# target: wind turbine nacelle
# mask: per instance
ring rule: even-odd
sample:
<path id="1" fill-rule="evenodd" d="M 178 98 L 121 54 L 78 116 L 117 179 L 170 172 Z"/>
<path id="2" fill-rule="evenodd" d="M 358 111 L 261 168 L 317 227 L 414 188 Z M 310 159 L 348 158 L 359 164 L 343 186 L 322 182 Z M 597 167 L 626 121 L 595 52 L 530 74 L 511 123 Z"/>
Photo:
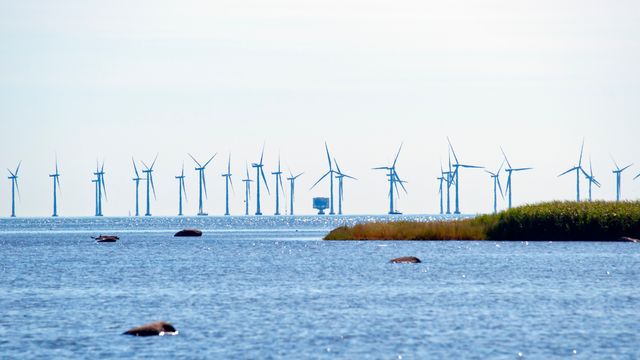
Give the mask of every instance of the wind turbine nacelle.
<path id="1" fill-rule="evenodd" d="M 321 197 L 315 197 L 317 198 L 313 198 L 313 208 L 317 210 L 319 210 L 318 215 L 323 215 L 326 213 L 323 211 L 329 208 L 329 203 L 330 199 L 329 198 Z"/>

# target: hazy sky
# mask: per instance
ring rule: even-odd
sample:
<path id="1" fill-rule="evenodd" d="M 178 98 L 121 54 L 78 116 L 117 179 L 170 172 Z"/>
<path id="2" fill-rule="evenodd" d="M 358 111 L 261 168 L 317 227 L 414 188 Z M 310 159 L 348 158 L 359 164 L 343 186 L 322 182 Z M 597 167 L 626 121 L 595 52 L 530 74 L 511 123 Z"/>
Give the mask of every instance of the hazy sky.
<path id="1" fill-rule="evenodd" d="M 91 179 L 96 159 L 105 160 L 108 200 L 104 205 L 104 215 L 126 215 L 134 209 L 131 156 L 148 162 L 159 152 L 155 175 L 158 198 L 151 207 L 155 215 L 174 215 L 177 210 L 177 176 L 184 161 L 187 171 L 188 215 L 197 211 L 197 177 L 187 151 L 202 159 L 218 153 L 207 172 L 209 196 L 205 206 L 211 215 L 224 213 L 224 179 L 220 176 L 231 151 L 236 194 L 232 196 L 232 213 L 242 212 L 244 163 L 258 161 L 261 144 L 266 141 L 266 171 L 273 171 L 280 153 L 284 168 L 304 173 L 297 184 L 297 212 L 312 213 L 310 198 L 328 194 L 328 182 L 309 192 L 309 187 L 328 169 L 322 143 L 326 140 L 344 172 L 360 179 L 345 183 L 345 212 L 350 213 L 385 213 L 388 209 L 386 176 L 370 168 L 390 164 L 401 141 L 405 146 L 398 163 L 398 172 L 407 182 L 408 195 L 400 197 L 398 209 L 407 213 L 435 213 L 438 209 L 438 176 L 440 159 L 446 162 L 448 134 L 461 161 L 497 169 L 501 161 L 499 146 L 503 146 L 514 166 L 533 166 L 535 170 L 514 176 L 514 204 L 575 197 L 575 177 L 555 177 L 576 163 L 581 140 L 586 137 L 585 157 L 592 156 L 595 174 L 603 186 L 593 192 L 597 198 L 612 199 L 616 193 L 610 153 L 621 163 L 638 163 L 623 175 L 623 198 L 636 200 L 640 195 L 640 180 L 631 181 L 640 170 L 640 1 L 597 1 L 579 0 L 413 1 L 341 0 L 211 1 L 18 1 L 0 0 L 0 166 L 14 168 L 21 159 L 19 216 L 51 215 L 51 173 L 57 151 L 61 169 L 62 196 L 59 207 L 62 215 L 93 215 L 94 195 Z M 481 170 L 461 171 L 461 211 L 471 213 L 488 211 L 492 208 L 491 178 Z M 8 216 L 10 207 L 10 180 L 0 178 L 0 216 Z M 263 197 L 263 213 L 273 213 L 275 196 Z M 267 176 L 273 191 L 273 176 Z"/>

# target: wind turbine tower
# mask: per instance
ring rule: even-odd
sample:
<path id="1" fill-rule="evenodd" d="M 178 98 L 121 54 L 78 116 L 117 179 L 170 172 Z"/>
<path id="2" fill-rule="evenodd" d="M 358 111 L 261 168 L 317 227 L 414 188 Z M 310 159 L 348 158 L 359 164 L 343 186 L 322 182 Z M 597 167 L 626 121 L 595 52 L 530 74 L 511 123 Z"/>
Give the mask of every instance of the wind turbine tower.
<path id="1" fill-rule="evenodd" d="M 624 171 L 633 165 L 633 164 L 628 165 L 624 167 L 621 169 L 613 158 L 612 159 L 616 168 L 613 172 L 616 176 L 616 201 L 620 202 L 621 196 L 621 176 L 623 171 Z"/>
<path id="2" fill-rule="evenodd" d="M 203 191 L 204 189 L 204 194 L 207 199 L 208 197 L 206 183 L 205 172 L 206 166 L 214 159 L 217 154 L 216 153 L 203 165 L 199 162 L 190 154 L 188 154 L 194 161 L 198 165 L 195 169 L 199 174 L 199 201 L 198 216 L 204 216 L 209 215 L 203 211 Z"/>
<path id="3" fill-rule="evenodd" d="M 230 161 L 231 157 L 229 153 L 227 172 L 221 176 L 225 178 L 225 212 L 224 216 L 228 216 L 230 215 L 229 208 L 229 186 L 231 185 L 232 191 L 233 189 L 233 184 L 231 178 L 232 175 L 230 171 Z"/>
<path id="4" fill-rule="evenodd" d="M 301 173 L 295 176 L 292 175 L 294 174 L 290 171 L 291 176 L 287 179 L 290 183 L 290 215 L 294 215 L 294 208 L 295 188 L 295 180 L 303 174 L 304 173 Z"/>
<path id="5" fill-rule="evenodd" d="M 246 178 L 242 180 L 245 184 L 245 216 L 249 216 L 249 210 L 250 190 L 250 183 L 253 182 L 250 177 L 247 163 L 246 166 Z"/>
<path id="6" fill-rule="evenodd" d="M 252 163 L 252 167 L 256 169 L 256 176 L 257 196 L 256 211 L 255 215 L 259 216 L 262 215 L 261 209 L 260 196 L 261 198 L 260 191 L 260 180 L 262 179 L 269 195 L 270 191 L 266 179 L 263 168 L 264 166 L 263 162 L 264 152 L 264 144 L 262 150 L 262 151 L 259 163 Z"/>
<path id="7" fill-rule="evenodd" d="M 601 187 L 601 185 L 595 178 L 593 174 L 592 164 L 590 159 L 589 163 L 590 167 L 590 172 L 588 176 L 586 176 L 586 177 L 589 182 L 589 200 L 591 203 L 592 199 L 592 185 L 594 184 L 599 187 Z"/>
<path id="8" fill-rule="evenodd" d="M 337 170 L 336 173 L 337 175 L 335 176 L 338 181 L 338 214 L 341 215 L 343 214 L 342 209 L 343 198 L 344 194 L 343 187 L 343 182 L 344 178 L 352 179 L 353 180 L 357 180 L 357 179 L 351 176 L 347 175 L 342 172 L 336 159 L 334 157 L 334 161 L 336 165 Z"/>
<path id="9" fill-rule="evenodd" d="M 282 182 L 282 178 L 281 163 L 280 158 L 279 156 L 278 163 L 278 167 L 277 171 L 271 173 L 275 176 L 276 204 L 276 209 L 274 215 L 280 215 L 279 208 L 280 204 L 279 197 L 279 190 L 283 190 L 282 191 L 284 195 L 284 190 Z"/>
<path id="10" fill-rule="evenodd" d="M 494 173 L 487 170 L 484 171 L 491 175 L 491 177 L 493 181 L 493 204 L 494 214 L 497 213 L 497 190 L 499 189 L 502 197 L 504 200 L 504 197 L 499 178 L 500 172 L 501 171 L 504 164 L 504 160 L 502 164 L 501 164 L 499 169 Z"/>
<path id="11" fill-rule="evenodd" d="M 138 170 L 135 161 L 132 156 L 132 163 L 134 168 L 135 176 L 132 180 L 135 182 L 135 217 L 139 216 L 139 185 L 142 178 L 140 178 Z"/>
<path id="12" fill-rule="evenodd" d="M 454 171 L 453 169 L 452 181 L 455 181 L 455 193 L 456 197 L 454 214 L 460 214 L 459 205 L 459 178 L 460 168 L 484 168 L 480 166 L 470 165 L 461 164 L 458 159 L 453 147 L 449 138 L 447 136 L 447 141 L 448 141 L 451 152 L 453 154 L 455 163 L 451 165 L 453 165 Z"/>
<path id="13" fill-rule="evenodd" d="M 179 182 L 179 209 L 178 216 L 183 216 L 183 202 L 182 198 L 184 193 L 184 196 L 186 201 L 187 197 L 184 180 L 185 179 L 184 170 L 184 163 L 182 166 L 182 170 L 181 175 L 175 177 Z"/>
<path id="14" fill-rule="evenodd" d="M 155 188 L 153 180 L 153 168 L 156 162 L 158 155 L 156 156 L 151 164 L 151 166 L 147 166 L 143 161 L 142 163 L 145 168 L 143 171 L 146 177 L 146 211 L 145 216 L 151 216 L 150 203 L 150 187 L 153 191 L 154 200 L 156 196 Z"/>
<path id="15" fill-rule="evenodd" d="M 389 214 L 395 215 L 396 214 L 402 214 L 395 209 L 394 195 L 394 191 L 399 195 L 399 193 L 397 185 L 400 184 L 405 193 L 407 193 L 406 189 L 404 186 L 405 181 L 402 181 L 399 177 L 396 171 L 396 164 L 399 156 L 402 149 L 402 143 L 399 149 L 393 162 L 391 166 L 383 167 L 377 167 L 372 169 L 377 170 L 384 170 L 388 171 L 387 175 L 390 187 L 389 190 Z"/>
<path id="16" fill-rule="evenodd" d="M 15 172 L 10 171 L 12 170 L 7 169 L 10 174 L 11 175 L 7 178 L 11 180 L 12 184 L 12 192 L 11 194 L 12 198 L 11 213 L 11 217 L 16 217 L 15 212 L 15 195 L 17 190 L 18 196 L 20 195 L 18 184 L 18 175 L 21 164 L 21 160 L 16 168 Z"/>
<path id="17" fill-rule="evenodd" d="M 501 146 L 501 151 L 507 164 L 507 168 L 504 169 L 508 173 L 506 191 L 508 194 L 508 208 L 511 209 L 512 207 L 512 183 L 511 181 L 512 177 L 512 173 L 515 172 L 525 171 L 533 169 L 534 168 L 529 167 L 525 168 L 513 168 L 510 163 L 504 151 Z"/>
<path id="18" fill-rule="evenodd" d="M 59 177 L 60 175 L 58 169 L 58 162 L 56 157 L 55 172 L 56 173 L 48 175 L 53 179 L 53 212 L 52 217 L 58 217 L 57 204 L 57 191 L 60 190 L 60 186 Z"/>
<path id="19" fill-rule="evenodd" d="M 102 207 L 102 202 L 103 192 L 105 200 L 107 199 L 106 188 L 104 178 L 105 173 L 104 170 L 104 161 L 100 168 L 96 163 L 96 172 L 93 173 L 96 175 L 96 216 L 103 216 Z"/>

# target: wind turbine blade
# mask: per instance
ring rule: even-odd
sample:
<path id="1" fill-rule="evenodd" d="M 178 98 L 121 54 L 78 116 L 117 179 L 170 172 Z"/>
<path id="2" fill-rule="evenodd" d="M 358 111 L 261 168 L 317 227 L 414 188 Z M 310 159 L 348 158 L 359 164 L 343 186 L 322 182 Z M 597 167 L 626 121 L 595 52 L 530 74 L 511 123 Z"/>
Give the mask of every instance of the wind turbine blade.
<path id="1" fill-rule="evenodd" d="M 183 192 L 185 199 L 186 200 L 188 201 L 186 189 L 184 181 L 184 179 L 181 179 L 181 186 L 183 190 Z"/>
<path id="2" fill-rule="evenodd" d="M 455 161 L 456 164 L 458 164 L 458 159 L 454 150 L 451 142 L 448 136 L 447 135 L 447 139 L 449 146 L 450 149 L 453 154 Z"/>
<path id="3" fill-rule="evenodd" d="M 262 165 L 263 164 L 263 160 L 265 147 L 266 142 L 264 143 L 263 144 L 262 150 L 261 152 L 260 163 L 258 164 Z"/>
<path id="4" fill-rule="evenodd" d="M 262 167 L 261 166 L 260 171 L 261 175 L 266 188 L 269 195 L 270 195 L 270 190 Z M 259 182 L 259 179 L 258 180 Z"/>
<path id="5" fill-rule="evenodd" d="M 498 175 L 502 169 L 504 165 L 505 161 L 503 160 L 497 172 Z M 509 166 L 510 168 L 510 165 Z"/>
<path id="6" fill-rule="evenodd" d="M 328 149 L 328 145 L 326 141 L 325 142 L 325 148 L 328 161 L 329 165 L 330 172 L 332 169 L 332 163 L 330 153 Z"/>
<path id="7" fill-rule="evenodd" d="M 109 199 L 107 197 L 106 185 L 104 179 L 104 175 L 102 175 L 100 183 L 101 183 L 103 189 L 104 197 L 105 195 L 105 200 Z"/>
<path id="8" fill-rule="evenodd" d="M 7 170 L 11 175 L 11 176 L 15 177 L 16 176 L 11 170 L 7 168 Z"/>
<path id="9" fill-rule="evenodd" d="M 58 166 L 58 161 L 57 156 L 56 154 L 55 161 L 55 171 L 57 175 L 59 173 Z"/>
<path id="10" fill-rule="evenodd" d="M 228 167 L 227 171 L 228 169 L 227 174 L 231 175 L 229 174 L 231 174 L 230 171 L 230 164 L 231 156 L 229 153 L 228 162 Z"/>
<path id="11" fill-rule="evenodd" d="M 530 167 L 529 167 L 527 168 L 517 168 L 511 170 L 513 171 L 525 171 L 534 169 Z"/>
<path id="12" fill-rule="evenodd" d="M 134 169 L 134 173 L 135 171 L 136 178 L 139 178 L 139 173 L 137 169 L 137 166 L 136 166 L 134 158 L 132 156 L 132 162 Z"/>
<path id="13" fill-rule="evenodd" d="M 498 187 L 499 188 L 502 199 L 504 199 L 504 193 L 502 188 L 501 185 L 499 177 L 496 177 L 496 180 Z"/>
<path id="14" fill-rule="evenodd" d="M 141 162 L 146 169 L 147 170 L 149 170 L 149 165 L 148 167 L 144 161 L 141 161 Z"/>
<path id="15" fill-rule="evenodd" d="M 501 145 L 500 148 L 500 149 L 509 168 L 513 168 L 512 167 Z"/>
<path id="16" fill-rule="evenodd" d="M 295 179 L 296 179 L 305 173 L 303 172 L 293 177 Z"/>
<path id="17" fill-rule="evenodd" d="M 405 193 L 408 193 L 403 183 L 406 183 L 400 179 L 396 171 L 394 169 L 393 174 L 399 184 L 400 182 L 400 184 L 403 189 Z"/>
<path id="18" fill-rule="evenodd" d="M 581 167 L 579 169 L 583 174 L 585 177 L 589 179 L 590 178 L 589 174 L 587 174 L 585 170 Z"/>
<path id="19" fill-rule="evenodd" d="M 395 166 L 397 162 L 399 156 L 403 146 L 403 144 L 402 142 L 397 153 L 394 160 L 392 167 L 395 168 Z"/>
<path id="20" fill-rule="evenodd" d="M 388 170 L 391 168 L 387 167 L 376 167 L 371 169 L 375 170 Z"/>
<path id="21" fill-rule="evenodd" d="M 460 164 L 457 166 L 465 168 L 479 168 L 483 169 L 485 167 L 481 166 L 469 165 L 464 165 Z"/>
<path id="22" fill-rule="evenodd" d="M 203 184 L 204 192 L 205 194 L 205 198 L 208 199 L 208 196 L 206 182 L 206 178 L 203 170 L 201 173 Z"/>
<path id="23" fill-rule="evenodd" d="M 21 199 L 21 195 L 18 183 L 18 181 L 17 177 L 14 179 L 17 192 L 19 199 Z"/>
<path id="24" fill-rule="evenodd" d="M 583 155 L 584 145 L 584 137 L 582 142 L 580 156 L 578 165 L 580 168 L 581 164 Z"/>
<path id="25" fill-rule="evenodd" d="M 330 171 L 326 173 L 309 189 L 311 190 L 319 183 L 328 175 L 332 173 Z"/>
<path id="26" fill-rule="evenodd" d="M 217 153 L 216 153 L 201 167 L 206 168 L 207 165 L 216 157 Z"/>
<path id="27" fill-rule="evenodd" d="M 232 190 L 232 191 L 235 196 L 235 188 L 234 190 L 233 182 L 231 176 L 229 176 L 229 180 Z"/>
<path id="28" fill-rule="evenodd" d="M 340 169 L 339 165 L 336 159 L 334 157 L 334 162 L 336 165 L 337 171 L 339 174 L 343 174 L 342 173 Z"/>
<path id="29" fill-rule="evenodd" d="M 359 180 L 357 178 L 344 174 L 342 174 L 343 177 L 355 180 Z"/>
<path id="30" fill-rule="evenodd" d="M 635 176 L 633 180 L 634 180 L 640 177 L 640 172 L 639 174 Z"/>
<path id="31" fill-rule="evenodd" d="M 195 158 L 196 157 L 193 157 L 189 152 L 188 154 L 199 167 L 203 167 L 202 166 Z"/>
<path id="32" fill-rule="evenodd" d="M 18 176 L 19 170 L 21 166 L 21 161 L 20 161 L 16 169 L 15 174 L 16 178 Z"/>
<path id="33" fill-rule="evenodd" d="M 592 181 L 596 186 L 601 187 L 601 184 L 594 178 L 593 177 L 591 181 Z M 639 175 L 640 177 L 640 174 Z"/>
<path id="34" fill-rule="evenodd" d="M 573 171 L 576 170 L 577 167 L 573 167 L 575 168 L 572 168 L 564 172 L 557 176 L 560 177 Z"/>
<path id="35" fill-rule="evenodd" d="M 633 164 L 631 164 L 621 169 L 620 172 L 621 172 L 631 167 Z"/>
<path id="36" fill-rule="evenodd" d="M 496 176 L 497 175 L 487 170 L 484 170 L 484 171 L 492 176 Z"/>
<path id="37" fill-rule="evenodd" d="M 156 162 L 159 155 L 159 153 L 157 153 L 151 165 L 150 169 L 152 170 Z"/>
<path id="38" fill-rule="evenodd" d="M 150 172 L 149 174 L 150 182 L 152 189 L 154 197 L 154 199 L 158 199 L 156 197 L 155 187 L 154 185 L 152 173 Z"/>

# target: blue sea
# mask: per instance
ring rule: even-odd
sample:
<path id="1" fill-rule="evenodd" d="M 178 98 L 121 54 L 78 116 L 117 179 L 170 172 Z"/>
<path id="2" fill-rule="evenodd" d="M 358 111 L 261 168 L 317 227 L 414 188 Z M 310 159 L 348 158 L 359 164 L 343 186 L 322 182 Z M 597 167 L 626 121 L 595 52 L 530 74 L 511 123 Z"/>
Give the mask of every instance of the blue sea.
<path id="1" fill-rule="evenodd" d="M 266 217 L 106 218 L 0 219 L 0 359 L 58 358 L 118 358 L 247 359 L 293 358 L 402 359 L 542 359 L 559 358 L 592 359 L 640 359 L 640 244 L 567 242 L 327 242 L 320 239 L 334 226 L 387 218 L 383 217 Z M 177 336 L 141 338 L 121 335 L 126 329 L 156 320 L 170 321 L 179 331 Z M 205 231 L 201 238 L 173 238 L 174 231 L 193 226 Z M 422 264 L 390 264 L 389 259 L 411 255 L 424 260 Z M 119 234 L 119 242 L 98 244 L 89 237 L 101 234 Z M 433 216 L 403 217 L 428 221 Z"/>

